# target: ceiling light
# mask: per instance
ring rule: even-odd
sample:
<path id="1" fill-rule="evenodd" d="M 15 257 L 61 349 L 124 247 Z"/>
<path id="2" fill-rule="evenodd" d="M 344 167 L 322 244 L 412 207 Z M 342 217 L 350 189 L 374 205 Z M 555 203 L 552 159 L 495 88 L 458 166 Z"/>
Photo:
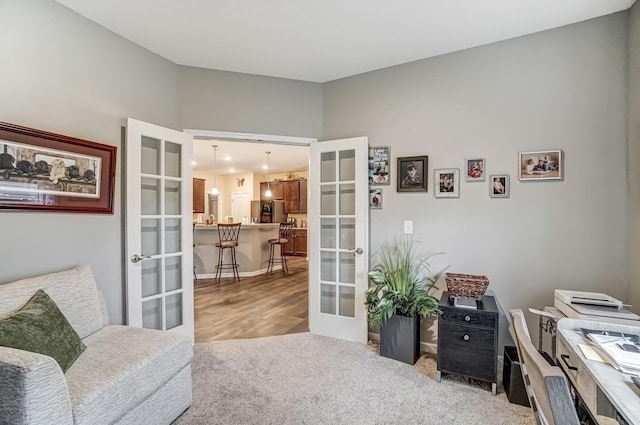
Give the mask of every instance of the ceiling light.
<path id="1" fill-rule="evenodd" d="M 268 168 L 268 167 L 266 164 L 262 166 L 262 169 L 267 170 Z"/>
<path id="2" fill-rule="evenodd" d="M 217 154 L 218 145 L 213 145 L 214 153 L 214 168 L 213 172 L 214 178 L 214 184 L 210 192 L 213 195 L 219 195 L 219 191 L 216 185 L 216 169 L 217 159 L 216 152 Z"/>
<path id="3" fill-rule="evenodd" d="M 267 156 L 267 167 L 268 179 L 267 181 L 268 185 L 267 189 L 265 193 L 265 197 L 267 198 L 271 198 L 272 197 L 272 193 L 270 189 L 270 182 L 269 163 L 269 157 L 271 152 L 268 151 L 266 152 Z"/>
<path id="4" fill-rule="evenodd" d="M 230 161 L 231 159 L 232 158 L 228 155 L 225 155 L 224 160 L 226 161 Z"/>
<path id="5" fill-rule="evenodd" d="M 192 166 L 193 166 L 197 165 L 196 161 L 192 161 Z"/>
<path id="6" fill-rule="evenodd" d="M 235 172 L 235 169 L 233 168 L 229 168 L 229 172 L 231 173 Z"/>

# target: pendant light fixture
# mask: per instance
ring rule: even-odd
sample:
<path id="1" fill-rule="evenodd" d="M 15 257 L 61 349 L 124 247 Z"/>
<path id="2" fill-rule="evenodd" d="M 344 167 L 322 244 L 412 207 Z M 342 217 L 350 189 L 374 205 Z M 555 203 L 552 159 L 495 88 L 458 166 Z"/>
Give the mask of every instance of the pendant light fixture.
<path id="1" fill-rule="evenodd" d="M 212 146 L 214 150 L 214 178 L 214 184 L 210 191 L 211 195 L 219 195 L 219 191 L 216 184 L 217 161 L 217 153 L 218 145 L 212 145 Z"/>
<path id="2" fill-rule="evenodd" d="M 265 197 L 270 198 L 272 197 L 272 193 L 270 189 L 270 176 L 269 157 L 271 152 L 269 151 L 266 152 L 267 156 L 267 168 L 268 178 L 267 182 L 268 184 L 267 189 L 265 193 Z"/>

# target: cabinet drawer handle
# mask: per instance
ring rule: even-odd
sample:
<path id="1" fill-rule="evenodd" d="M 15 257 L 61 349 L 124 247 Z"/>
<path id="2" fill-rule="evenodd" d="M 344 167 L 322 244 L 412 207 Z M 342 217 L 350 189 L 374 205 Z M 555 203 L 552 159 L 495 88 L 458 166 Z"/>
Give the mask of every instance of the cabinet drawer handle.
<path id="1" fill-rule="evenodd" d="M 468 316 L 465 316 L 464 320 L 468 322 L 470 321 L 470 316 L 466 315 Z"/>
<path id="2" fill-rule="evenodd" d="M 469 341 L 470 338 L 469 335 L 464 335 L 463 339 L 466 341 Z"/>
<path id="3" fill-rule="evenodd" d="M 569 370 L 573 370 L 577 372 L 578 368 L 570 365 L 569 364 L 567 361 L 568 358 L 569 360 L 569 355 L 565 354 L 561 354 L 561 357 L 563 361 Z"/>

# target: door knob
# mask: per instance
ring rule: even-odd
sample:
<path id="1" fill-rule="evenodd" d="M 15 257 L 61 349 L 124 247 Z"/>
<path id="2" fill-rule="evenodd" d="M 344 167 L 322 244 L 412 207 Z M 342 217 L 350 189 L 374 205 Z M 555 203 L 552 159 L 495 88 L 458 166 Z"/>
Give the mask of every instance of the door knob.
<path id="1" fill-rule="evenodd" d="M 347 251 L 352 252 L 357 255 L 361 255 L 363 253 L 363 249 L 361 248 L 353 248 L 355 249 L 350 249 Z"/>
<path id="2" fill-rule="evenodd" d="M 135 254 L 131 257 L 131 260 L 133 263 L 137 263 L 145 259 L 149 259 L 152 257 L 143 254 L 141 255 Z"/>

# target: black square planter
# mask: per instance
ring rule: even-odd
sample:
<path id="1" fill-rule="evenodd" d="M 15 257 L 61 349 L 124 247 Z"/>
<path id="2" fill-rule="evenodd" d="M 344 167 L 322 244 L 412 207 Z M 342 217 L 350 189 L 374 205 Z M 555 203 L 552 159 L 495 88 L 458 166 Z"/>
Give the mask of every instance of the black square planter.
<path id="1" fill-rule="evenodd" d="M 530 406 L 525 386 L 522 372 L 516 347 L 514 346 L 504 346 L 503 369 L 503 386 L 509 402 L 529 407 Z"/>
<path id="2" fill-rule="evenodd" d="M 410 317 L 402 316 L 394 314 L 380 329 L 380 355 L 413 365 L 417 361 L 420 356 L 420 316 Z"/>

